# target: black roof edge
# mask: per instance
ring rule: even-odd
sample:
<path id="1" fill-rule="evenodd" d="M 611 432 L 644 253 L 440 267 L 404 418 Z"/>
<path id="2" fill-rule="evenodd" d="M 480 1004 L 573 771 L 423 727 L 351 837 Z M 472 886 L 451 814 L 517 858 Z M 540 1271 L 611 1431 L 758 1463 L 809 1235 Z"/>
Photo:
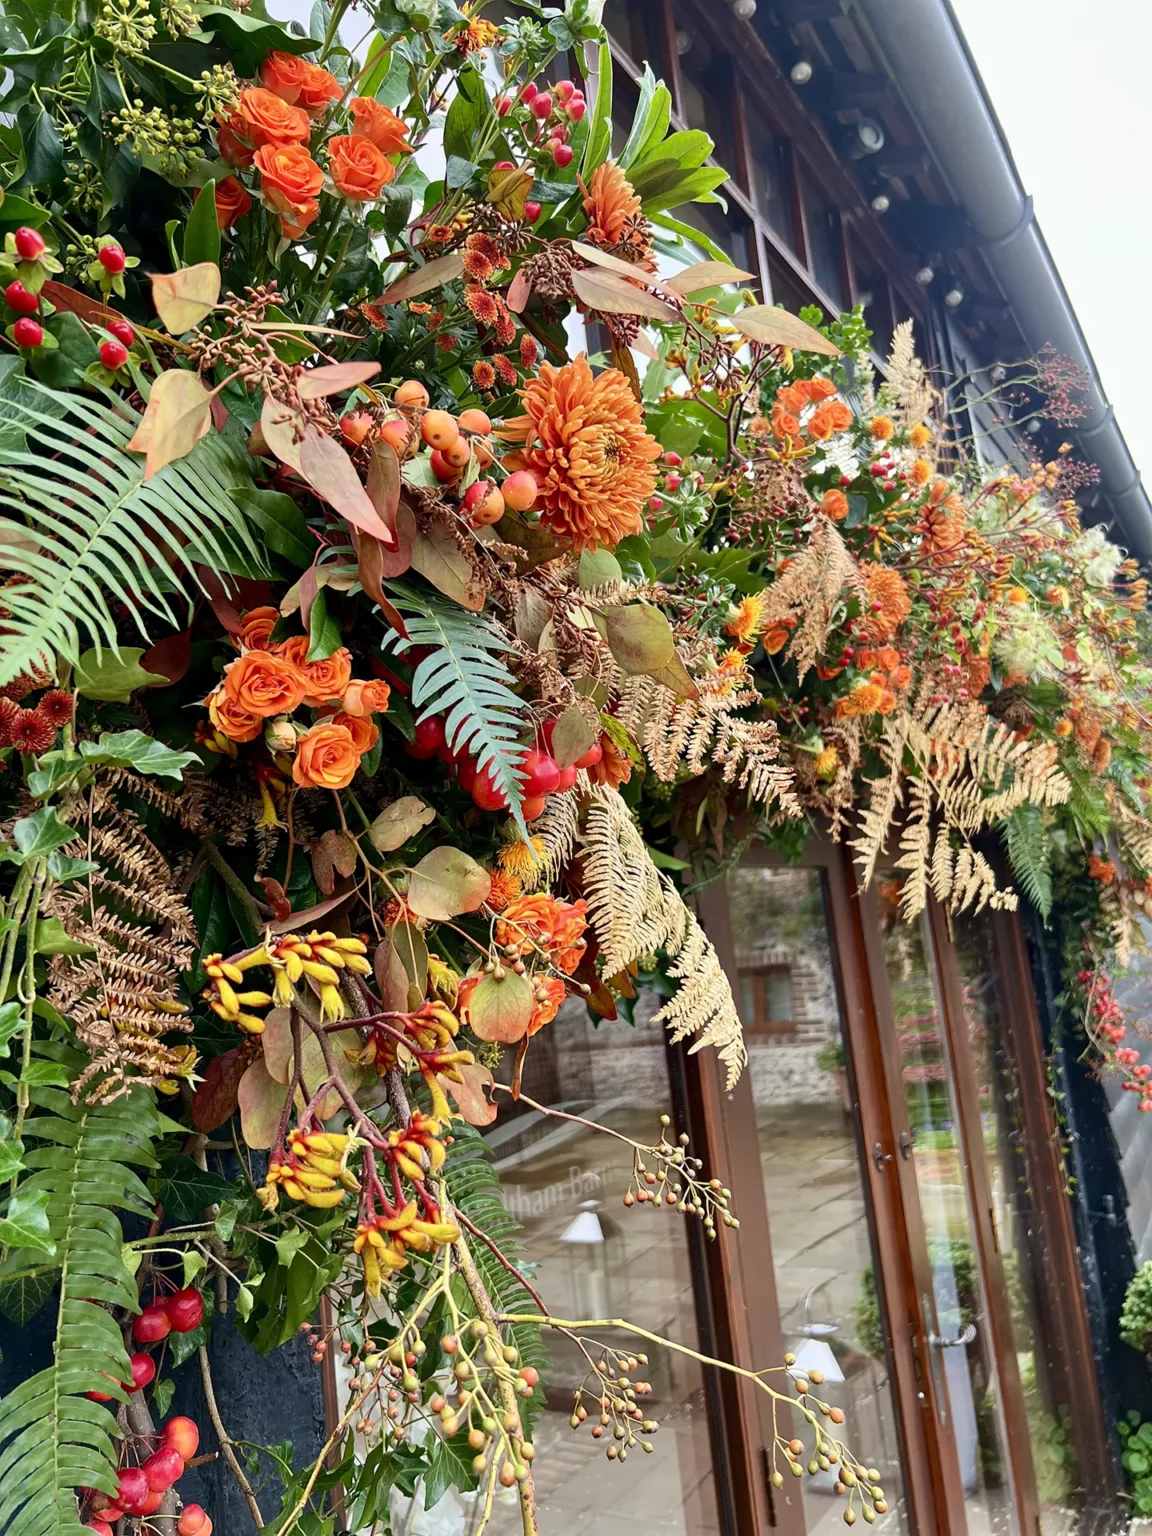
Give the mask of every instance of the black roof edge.
<path id="1" fill-rule="evenodd" d="M 1152 567 L 1152 503 L 1106 396 L 1090 350 L 1026 194 L 1003 132 L 950 0 L 847 0 L 913 119 L 957 206 L 965 211 L 983 255 L 1009 301 L 1027 345 L 1036 351 L 1047 345 L 1074 361 L 1089 380 L 1084 421 L 1066 434 L 1101 471 L 1100 488 L 1115 538 L 1146 566 Z"/>

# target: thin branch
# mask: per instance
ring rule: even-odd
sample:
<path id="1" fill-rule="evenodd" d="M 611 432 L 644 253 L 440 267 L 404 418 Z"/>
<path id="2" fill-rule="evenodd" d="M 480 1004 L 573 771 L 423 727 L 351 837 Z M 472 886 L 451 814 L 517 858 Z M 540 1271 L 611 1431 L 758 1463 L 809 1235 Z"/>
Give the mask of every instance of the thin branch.
<path id="1" fill-rule="evenodd" d="M 255 1493 L 235 1453 L 234 1444 L 222 1421 L 216 1399 L 207 1349 L 202 1344 L 197 1351 L 201 1377 L 209 1418 L 215 1430 L 223 1453 L 234 1478 L 246 1501 L 256 1528 L 262 1530 L 265 1524 Z"/>

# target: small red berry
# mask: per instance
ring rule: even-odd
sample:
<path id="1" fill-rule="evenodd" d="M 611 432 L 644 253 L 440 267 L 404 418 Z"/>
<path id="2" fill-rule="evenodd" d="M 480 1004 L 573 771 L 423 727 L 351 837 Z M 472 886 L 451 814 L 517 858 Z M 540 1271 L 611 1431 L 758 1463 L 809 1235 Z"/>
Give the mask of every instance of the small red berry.
<path id="1" fill-rule="evenodd" d="M 534 82 L 528 82 L 521 88 L 520 95 L 520 99 L 526 103 L 531 103 L 537 94 L 538 88 Z"/>
<path id="2" fill-rule="evenodd" d="M 552 158 L 556 167 L 565 168 L 571 163 L 574 153 L 571 145 L 562 142 L 555 144 L 552 150 Z"/>
<path id="3" fill-rule="evenodd" d="M 21 314 L 31 314 L 39 308 L 39 300 L 38 296 L 30 292 L 20 280 L 14 280 L 5 289 L 5 301 L 11 309 Z"/>
<path id="4" fill-rule="evenodd" d="M 117 1503 L 130 1514 L 142 1513 L 141 1506 L 146 1502 L 151 1491 L 145 1471 L 142 1467 L 129 1467 L 120 1471 L 118 1482 Z"/>
<path id="5" fill-rule="evenodd" d="M 528 200 L 524 206 L 524 219 L 527 224 L 535 223 L 539 218 L 542 210 L 542 206 L 539 202 Z"/>
<path id="6" fill-rule="evenodd" d="M 107 340 L 100 345 L 99 353 L 101 361 L 106 368 L 115 371 L 123 367 L 128 357 L 128 349 L 118 340 Z"/>
<path id="7" fill-rule="evenodd" d="M 575 783 L 577 775 L 577 769 L 575 763 L 560 770 L 558 782 L 556 788 L 556 792 L 562 792 L 571 788 Z"/>
<path id="8" fill-rule="evenodd" d="M 508 801 L 504 791 L 496 786 L 489 769 L 477 773 L 471 792 L 475 804 L 482 810 L 495 811 L 507 809 Z"/>
<path id="9" fill-rule="evenodd" d="M 561 103 L 567 103 L 576 93 L 576 85 L 569 79 L 564 79 L 553 85 L 553 93 Z"/>
<path id="10" fill-rule="evenodd" d="M 46 242 L 37 230 L 26 226 L 18 229 L 15 233 L 14 239 L 16 252 L 22 260 L 29 261 L 38 259 L 46 250 Z"/>
<path id="11" fill-rule="evenodd" d="M 94 1519 L 86 1523 L 85 1528 L 89 1529 L 97 1533 L 97 1536 L 113 1536 L 113 1531 L 111 1526 L 105 1521 L 98 1519 Z"/>
<path id="12" fill-rule="evenodd" d="M 669 493 L 673 493 L 678 489 L 682 482 L 682 477 L 677 473 L 674 472 L 666 476 L 665 483 L 665 487 Z"/>
<path id="13" fill-rule="evenodd" d="M 421 748 L 433 753 L 445 743 L 445 732 L 442 719 L 438 716 L 433 716 L 417 723 L 414 732 L 415 744 Z"/>
<path id="14" fill-rule="evenodd" d="M 513 162 L 503 160 L 495 163 L 493 169 L 500 170 L 504 170 L 515 169 Z"/>
<path id="15" fill-rule="evenodd" d="M 149 1385 L 156 1375 L 155 1365 L 150 1355 L 139 1351 L 131 1356 L 131 1368 L 132 1380 L 131 1385 L 125 1384 L 127 1392 L 134 1393 Z"/>
<path id="16" fill-rule="evenodd" d="M 682 460 L 681 456 L 673 451 L 666 451 L 663 456 L 664 462 L 673 468 L 679 468 L 682 464 Z"/>
<path id="17" fill-rule="evenodd" d="M 133 1336 L 138 1342 L 145 1343 L 157 1342 L 166 1337 L 171 1330 L 171 1322 L 163 1306 L 154 1304 L 145 1308 L 133 1323 L 132 1330 Z"/>
<path id="18" fill-rule="evenodd" d="M 586 103 L 582 100 L 572 100 L 567 105 L 565 109 L 568 118 L 573 122 L 579 122 L 585 114 L 586 110 Z"/>
<path id="19" fill-rule="evenodd" d="M 539 1373 L 533 1366 L 526 1366 L 521 1368 L 519 1374 L 522 1380 L 530 1387 L 534 1388 L 539 1383 Z"/>
<path id="20" fill-rule="evenodd" d="M 130 348 L 134 343 L 135 335 L 133 328 L 126 320 L 111 320 L 107 327 L 111 335 L 123 344 L 126 348 Z"/>
<path id="21" fill-rule="evenodd" d="M 100 247 L 97 253 L 97 259 L 100 265 L 111 275 L 116 275 L 124 271 L 126 261 L 125 252 L 118 242 L 114 241 Z"/>
<path id="22" fill-rule="evenodd" d="M 19 347 L 36 348 L 40 347 L 43 341 L 43 330 L 40 324 L 24 315 L 14 323 L 13 330 L 13 338 Z"/>
<path id="23" fill-rule="evenodd" d="M 199 1291 L 194 1288 L 189 1288 L 176 1293 L 166 1301 L 164 1308 L 173 1330 L 178 1333 L 190 1333 L 200 1326 L 204 1311 L 203 1299 Z"/>
<path id="24" fill-rule="evenodd" d="M 538 119 L 543 120 L 548 118 L 552 111 L 553 102 L 550 92 L 538 92 L 531 101 L 531 112 Z"/>
<path id="25" fill-rule="evenodd" d="M 495 98 L 493 105 L 498 116 L 503 117 L 508 113 L 512 105 L 511 97 L 506 94 L 502 94 Z"/>
<path id="26" fill-rule="evenodd" d="M 144 1462 L 143 1467 L 150 1491 L 166 1491 L 183 1475 L 185 1464 L 179 1451 L 174 1446 L 165 1446 L 158 1450 Z"/>
<path id="27" fill-rule="evenodd" d="M 593 766 L 601 761 L 603 756 L 603 748 L 600 740 L 596 740 L 592 745 L 581 757 L 577 759 L 573 766 L 578 769 L 585 769 Z"/>

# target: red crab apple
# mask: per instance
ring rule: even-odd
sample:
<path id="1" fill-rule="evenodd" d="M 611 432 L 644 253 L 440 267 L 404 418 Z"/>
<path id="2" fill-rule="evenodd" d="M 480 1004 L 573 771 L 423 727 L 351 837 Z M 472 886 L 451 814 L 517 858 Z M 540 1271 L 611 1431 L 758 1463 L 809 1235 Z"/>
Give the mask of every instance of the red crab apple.
<path id="1" fill-rule="evenodd" d="M 211 1536 L 212 1528 L 212 1521 L 202 1507 L 197 1504 L 186 1504 L 181 1515 L 177 1528 L 179 1536 Z"/>
<path id="2" fill-rule="evenodd" d="M 194 1288 L 188 1288 L 172 1295 L 163 1306 L 174 1332 L 181 1333 L 190 1333 L 200 1326 L 204 1310 L 203 1299 L 199 1291 Z"/>
<path id="3" fill-rule="evenodd" d="M 151 1491 L 166 1491 L 182 1476 L 185 1464 L 180 1452 L 173 1445 L 167 1445 L 158 1450 L 142 1465 Z"/>
<path id="4" fill-rule="evenodd" d="M 162 1445 L 174 1447 L 186 1462 L 195 1456 L 199 1443 L 199 1430 L 194 1421 L 187 1417 L 179 1416 L 168 1421 L 162 1428 Z"/>
<path id="5" fill-rule="evenodd" d="M 555 791 L 559 783 L 560 769 L 552 757 L 533 748 L 525 754 L 521 765 L 526 776 L 523 783 L 523 794 L 529 798 L 545 796 Z"/>
<path id="6" fill-rule="evenodd" d="M 164 1307 L 154 1303 L 144 1309 L 134 1321 L 132 1329 L 133 1337 L 140 1343 L 156 1343 L 166 1337 L 171 1330 L 171 1321 Z"/>
<path id="7" fill-rule="evenodd" d="M 151 1383 L 156 1374 L 155 1365 L 150 1354 L 139 1352 L 132 1355 L 131 1360 L 132 1381 L 130 1387 L 126 1382 L 125 1387 L 131 1393 L 137 1392 Z"/>
<path id="8" fill-rule="evenodd" d="M 586 769 L 593 766 L 601 761 L 603 756 L 603 749 L 601 741 L 597 740 L 592 745 L 573 765 L 576 769 Z"/>
<path id="9" fill-rule="evenodd" d="M 508 476 L 502 484 L 501 489 L 506 505 L 518 512 L 528 510 L 536 501 L 538 493 L 538 485 L 533 475 L 527 471 L 518 470 Z"/>
<path id="10" fill-rule="evenodd" d="M 147 1501 L 150 1491 L 147 1476 L 143 1468 L 138 1466 L 122 1469 L 119 1474 L 117 1500 L 118 1505 L 130 1514 L 142 1513 L 141 1506 Z"/>
<path id="11" fill-rule="evenodd" d="M 98 1519 L 94 1519 L 85 1523 L 85 1528 L 89 1529 L 97 1533 L 97 1536 L 113 1536 L 113 1531 L 111 1526 L 105 1521 Z"/>

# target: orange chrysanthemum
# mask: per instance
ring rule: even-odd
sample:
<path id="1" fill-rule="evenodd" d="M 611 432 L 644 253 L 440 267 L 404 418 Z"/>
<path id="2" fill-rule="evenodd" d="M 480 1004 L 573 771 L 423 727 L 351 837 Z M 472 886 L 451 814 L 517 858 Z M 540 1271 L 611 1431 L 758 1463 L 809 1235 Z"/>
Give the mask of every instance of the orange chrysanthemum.
<path id="1" fill-rule="evenodd" d="M 766 590 L 745 597 L 731 610 L 729 618 L 724 627 L 724 633 L 734 638 L 742 645 L 747 645 L 755 639 L 765 626 L 765 610 L 767 602 L 767 594 Z"/>
<path id="2" fill-rule="evenodd" d="M 871 562 L 862 565 L 869 611 L 863 616 L 868 635 L 876 643 L 882 643 L 892 638 L 910 611 L 911 603 L 905 583 L 897 571 Z"/>
<path id="3" fill-rule="evenodd" d="M 885 702 L 885 690 L 881 685 L 871 682 L 866 682 L 857 685 L 850 694 L 837 700 L 834 711 L 836 719 L 841 719 L 877 713 Z"/>
<path id="4" fill-rule="evenodd" d="M 648 223 L 641 210 L 641 201 L 621 168 L 611 161 L 605 161 L 594 171 L 584 192 L 583 207 L 588 220 L 585 238 L 592 245 L 616 248 L 629 247 L 638 260 L 647 260 L 651 253 Z"/>
<path id="5" fill-rule="evenodd" d="M 519 376 L 515 367 L 504 354 L 497 353 L 492 356 L 491 361 L 500 380 L 509 388 L 515 388 L 519 381 Z"/>
<path id="6" fill-rule="evenodd" d="M 594 377 L 584 354 L 559 370 L 546 361 L 522 391 L 526 414 L 506 423 L 504 435 L 525 445 L 506 460 L 510 468 L 530 471 L 538 483 L 541 520 L 556 535 L 570 539 L 576 552 L 614 546 L 624 537 L 641 532 L 643 507 L 657 486 L 654 464 L 662 448 L 645 429 L 643 411 L 623 373 L 611 368 Z"/>
<path id="7" fill-rule="evenodd" d="M 522 893 L 521 881 L 514 875 L 503 869 L 499 868 L 491 872 L 491 884 L 486 904 L 494 911 L 502 912 L 512 900 Z"/>
<path id="8" fill-rule="evenodd" d="M 481 359 L 473 365 L 472 374 L 473 381 L 477 388 L 484 390 L 492 389 L 496 381 L 496 374 L 492 364 L 485 359 Z"/>

